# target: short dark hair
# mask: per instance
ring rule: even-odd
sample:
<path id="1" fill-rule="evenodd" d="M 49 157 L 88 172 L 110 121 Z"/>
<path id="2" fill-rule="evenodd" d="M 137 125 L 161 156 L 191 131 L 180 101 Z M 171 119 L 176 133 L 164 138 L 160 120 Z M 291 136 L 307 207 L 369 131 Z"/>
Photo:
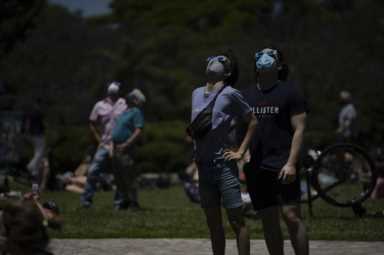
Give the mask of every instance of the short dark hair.
<path id="1" fill-rule="evenodd" d="M 229 85 L 234 86 L 238 80 L 239 78 L 239 73 L 238 62 L 236 57 L 232 49 L 227 49 L 222 55 L 226 56 L 230 61 L 231 75 L 224 80 L 225 83 Z"/>
<path id="2" fill-rule="evenodd" d="M 288 79 L 289 73 L 289 68 L 285 61 L 285 57 L 281 49 L 275 47 L 276 51 L 277 51 L 279 67 L 278 74 L 278 79 L 282 81 L 286 81 Z"/>
<path id="3" fill-rule="evenodd" d="M 265 48 L 270 48 L 275 50 L 277 51 L 277 55 L 278 69 L 278 80 L 285 81 L 289 80 L 288 79 L 289 73 L 289 67 L 286 63 L 285 61 L 285 57 L 281 49 L 277 47 L 267 47 Z M 253 63 L 255 74 L 255 78 L 257 82 L 258 79 L 258 72 L 255 64 L 255 60 L 253 57 Z"/>
<path id="4" fill-rule="evenodd" d="M 24 201 L 2 201 L 0 208 L 2 209 L 3 213 L 2 219 L 5 230 L 5 247 L 7 254 L 22 254 L 29 255 L 36 254 L 37 251 L 44 251 L 48 247 L 49 239 L 46 228 L 43 223 L 44 219 L 42 214 L 33 201 L 22 200 Z"/>

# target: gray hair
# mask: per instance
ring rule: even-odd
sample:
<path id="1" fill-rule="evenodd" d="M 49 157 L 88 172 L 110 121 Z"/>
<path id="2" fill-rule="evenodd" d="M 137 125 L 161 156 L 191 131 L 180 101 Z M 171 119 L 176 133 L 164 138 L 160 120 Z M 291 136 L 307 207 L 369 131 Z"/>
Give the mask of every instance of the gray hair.
<path id="1" fill-rule="evenodd" d="M 144 103 L 146 102 L 146 98 L 142 91 L 136 88 L 132 90 L 127 96 L 128 101 L 130 101 L 130 102 L 134 99 L 138 100 L 140 103 Z"/>

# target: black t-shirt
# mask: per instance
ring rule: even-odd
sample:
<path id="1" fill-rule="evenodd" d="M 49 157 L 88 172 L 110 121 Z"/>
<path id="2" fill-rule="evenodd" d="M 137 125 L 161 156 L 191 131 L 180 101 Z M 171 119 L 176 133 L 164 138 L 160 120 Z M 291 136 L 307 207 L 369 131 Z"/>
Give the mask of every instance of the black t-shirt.
<path id="1" fill-rule="evenodd" d="M 28 127 L 25 127 L 30 129 L 26 130 L 30 135 L 43 135 L 45 131 L 44 120 L 44 116 L 41 110 L 37 108 L 35 108 L 25 114 L 24 118 L 24 125 Z"/>
<path id="2" fill-rule="evenodd" d="M 251 107 L 257 118 L 258 122 L 254 136 L 251 143 L 251 164 L 258 169 L 263 169 L 275 171 L 279 171 L 286 163 L 288 159 L 290 151 L 293 134 L 293 128 L 291 124 L 291 116 L 303 113 L 307 111 L 307 105 L 303 97 L 292 82 L 279 82 L 270 88 L 261 90 L 255 85 L 243 92 L 245 98 Z"/>

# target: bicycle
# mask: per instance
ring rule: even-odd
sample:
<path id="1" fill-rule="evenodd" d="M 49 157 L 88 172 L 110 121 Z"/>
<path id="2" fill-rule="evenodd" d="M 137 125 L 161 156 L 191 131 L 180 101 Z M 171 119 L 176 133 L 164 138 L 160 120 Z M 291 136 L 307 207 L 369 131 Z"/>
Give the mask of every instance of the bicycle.
<path id="1" fill-rule="evenodd" d="M 310 215 L 313 216 L 313 208 L 312 204 L 314 200 L 321 198 L 328 203 L 334 206 L 341 207 L 350 207 L 357 216 L 361 217 L 366 213 L 366 209 L 361 204 L 369 197 L 373 190 L 377 179 L 377 174 L 374 162 L 366 151 L 362 148 L 354 144 L 341 143 L 332 145 L 327 148 L 322 152 L 318 150 L 309 150 L 303 162 L 303 167 L 301 172 L 306 184 L 306 193 L 307 199 L 300 201 L 308 204 Z M 316 191 L 312 192 L 312 187 Z"/>

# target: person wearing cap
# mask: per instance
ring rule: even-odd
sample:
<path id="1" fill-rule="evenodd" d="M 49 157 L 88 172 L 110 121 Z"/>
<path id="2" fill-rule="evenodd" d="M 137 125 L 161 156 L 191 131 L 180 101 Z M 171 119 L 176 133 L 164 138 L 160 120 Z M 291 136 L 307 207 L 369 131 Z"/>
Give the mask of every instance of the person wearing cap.
<path id="1" fill-rule="evenodd" d="M 340 92 L 340 101 L 342 105 L 338 115 L 338 130 L 337 128 L 338 140 L 341 142 L 350 142 L 354 140 L 357 136 L 357 129 L 356 125 L 357 113 L 355 106 L 352 101 L 352 97 L 350 92 L 344 90 Z"/>
<path id="2" fill-rule="evenodd" d="M 225 255 L 225 235 L 223 226 L 221 206 L 225 207 L 229 222 L 236 235 L 239 255 L 250 255 L 249 234 L 242 213 L 242 204 L 240 185 L 238 174 L 237 161 L 242 158 L 247 149 L 256 124 L 256 119 L 252 113 L 251 109 L 244 99 L 240 92 L 232 87 L 236 83 L 238 75 L 237 66 L 233 54 L 229 53 L 209 58 L 206 69 L 207 85 L 195 89 L 192 94 L 192 103 L 191 124 L 187 130 L 193 139 L 194 147 L 194 159 L 198 169 L 200 202 L 205 214 L 210 233 L 213 255 Z M 247 132 L 239 145 L 232 136 L 235 120 L 244 122 L 248 124 Z M 208 111 L 208 126 L 203 128 L 204 132 L 195 126 L 201 126 L 201 123 L 196 123 Z"/>
<path id="3" fill-rule="evenodd" d="M 90 123 L 90 128 L 95 140 L 99 143 L 98 148 L 94 156 L 88 172 L 87 180 L 84 191 L 80 198 L 80 203 L 82 207 L 87 208 L 91 206 L 92 204 L 93 197 L 96 191 L 98 181 L 100 176 L 104 171 L 107 164 L 112 154 L 112 139 L 111 135 L 116 119 L 121 113 L 125 111 L 127 107 L 125 99 L 119 96 L 120 90 L 120 83 L 116 82 L 113 82 L 108 85 L 107 92 L 107 97 L 96 103 L 89 117 Z"/>
<path id="4" fill-rule="evenodd" d="M 250 105 L 258 120 L 258 124 L 250 147 L 251 159 L 245 170 L 247 186 L 254 208 L 259 214 L 262 221 L 265 239 L 268 250 L 271 255 L 284 255 L 284 241 L 280 224 L 280 211 L 286 224 L 294 250 L 296 255 L 308 255 L 309 247 L 306 228 L 302 219 L 299 202 L 301 197 L 299 172 L 299 153 L 303 140 L 303 135 L 305 127 L 307 107 L 306 102 L 293 83 L 287 81 L 288 67 L 283 61 L 282 53 L 275 49 L 267 48 L 255 53 L 255 67 L 256 85 L 252 86 L 243 93 L 247 101 Z"/>
<path id="5" fill-rule="evenodd" d="M 134 165 L 134 160 L 135 148 L 137 141 L 141 136 L 144 125 L 144 117 L 141 108 L 146 101 L 146 98 L 142 92 L 138 89 L 133 89 L 127 96 L 127 102 L 128 108 L 117 118 L 115 126 L 112 131 L 113 151 L 113 164 L 116 183 L 115 204 L 115 209 L 122 210 L 129 208 L 134 209 L 140 209 L 136 180 L 138 172 Z"/>

